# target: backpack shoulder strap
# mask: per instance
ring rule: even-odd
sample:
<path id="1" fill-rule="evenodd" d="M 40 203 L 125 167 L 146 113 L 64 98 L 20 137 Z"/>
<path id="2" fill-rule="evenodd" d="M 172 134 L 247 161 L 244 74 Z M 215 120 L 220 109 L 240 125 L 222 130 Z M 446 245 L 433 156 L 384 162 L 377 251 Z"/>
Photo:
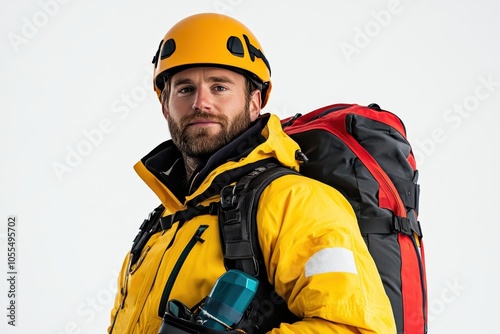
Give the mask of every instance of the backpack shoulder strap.
<path id="1" fill-rule="evenodd" d="M 154 234 L 158 229 L 160 219 L 165 209 L 162 203 L 153 210 L 143 222 L 139 228 L 139 232 L 138 233 L 133 241 L 132 247 L 130 252 L 131 254 L 131 261 L 130 266 L 136 263 L 142 251 L 142 250 L 152 234 Z"/>
<path id="2" fill-rule="evenodd" d="M 267 272 L 258 238 L 256 215 L 260 197 L 264 189 L 274 180 L 282 176 L 290 174 L 300 174 L 294 170 L 283 166 L 276 162 L 271 162 L 257 168 L 242 178 L 235 185 L 225 187 L 221 192 L 221 201 L 219 205 L 218 216 L 220 233 L 225 265 L 227 269 L 238 269 L 257 278 L 260 283 L 255 297 L 244 320 L 239 326 L 249 333 L 265 333 L 278 326 L 282 322 L 292 323 L 300 320 L 288 308 L 287 303 L 275 292 L 274 288 L 267 278 Z"/>
<path id="3" fill-rule="evenodd" d="M 238 269 L 256 277 L 267 274 L 263 262 L 257 233 L 256 214 L 260 196 L 264 189 L 274 180 L 282 176 L 293 173 L 298 174 L 295 170 L 283 166 L 276 162 L 271 162 L 259 167 L 258 167 L 242 178 L 234 185 L 224 187 L 221 192 L 221 200 L 219 205 L 218 216 L 222 247 L 223 251 L 225 264 L 227 268 Z"/>

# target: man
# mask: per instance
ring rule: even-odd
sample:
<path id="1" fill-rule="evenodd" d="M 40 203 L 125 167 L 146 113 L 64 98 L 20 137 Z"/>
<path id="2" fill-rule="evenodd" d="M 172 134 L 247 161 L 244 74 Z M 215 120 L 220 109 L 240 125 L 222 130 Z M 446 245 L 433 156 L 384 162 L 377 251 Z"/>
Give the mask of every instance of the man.
<path id="1" fill-rule="evenodd" d="M 174 215 L 195 203 L 207 207 L 219 201 L 219 183 L 236 181 L 264 161 L 275 159 L 285 166 L 298 170 L 300 165 L 296 158 L 297 144 L 283 132 L 277 115 L 261 114 L 271 92 L 270 67 L 255 36 L 240 22 L 220 14 L 197 14 L 180 21 L 167 32 L 155 57 L 154 87 L 159 96 L 172 139 L 161 144 L 134 166 L 138 174 L 156 194 L 165 208 L 161 228 L 137 239 L 145 240 L 140 250 L 127 255 L 119 279 L 119 288 L 112 314 L 110 333 L 158 334 L 167 300 L 177 300 L 191 308 L 207 296 L 218 278 L 227 270 L 224 265 L 217 216 L 208 213 L 191 216 Z M 283 317 L 271 312 L 257 325 L 261 332 L 279 333 L 379 333 L 388 334 L 396 332 L 391 307 L 374 263 L 360 234 L 354 213 L 345 198 L 333 188 L 300 175 L 286 175 L 275 180 L 262 192 L 257 213 L 258 238 L 267 272 L 267 279 L 284 302 L 290 316 Z M 280 308 L 275 302 L 270 311 Z"/>

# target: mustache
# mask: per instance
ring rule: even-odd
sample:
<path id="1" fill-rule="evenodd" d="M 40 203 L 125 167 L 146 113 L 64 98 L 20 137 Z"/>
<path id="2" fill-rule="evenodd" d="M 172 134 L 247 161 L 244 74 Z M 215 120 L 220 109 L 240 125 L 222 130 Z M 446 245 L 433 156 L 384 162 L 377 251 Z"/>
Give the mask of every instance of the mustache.
<path id="1" fill-rule="evenodd" d="M 198 112 L 194 114 L 189 116 L 185 116 L 182 120 L 181 122 L 182 126 L 186 126 L 192 122 L 198 120 L 203 120 L 216 121 L 224 125 L 227 124 L 228 119 L 226 116 L 222 115 L 219 116 L 204 112 Z"/>

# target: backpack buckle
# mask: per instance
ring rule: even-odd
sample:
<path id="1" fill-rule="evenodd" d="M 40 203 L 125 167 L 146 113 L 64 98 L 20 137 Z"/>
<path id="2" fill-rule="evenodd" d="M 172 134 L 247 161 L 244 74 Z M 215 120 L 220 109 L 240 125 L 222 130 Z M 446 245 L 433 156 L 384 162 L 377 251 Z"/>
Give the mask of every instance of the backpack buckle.
<path id="1" fill-rule="evenodd" d="M 413 232 L 412 231 L 411 220 L 407 218 L 403 217 L 395 216 L 394 219 L 394 231 L 400 233 L 402 233 L 406 235 L 411 236 Z"/>
<path id="2" fill-rule="evenodd" d="M 234 186 L 228 185 L 230 186 L 226 186 L 221 190 L 220 197 L 221 195 L 220 204 L 223 209 L 229 209 L 237 207 L 238 197 L 236 194 L 236 186 Z"/>

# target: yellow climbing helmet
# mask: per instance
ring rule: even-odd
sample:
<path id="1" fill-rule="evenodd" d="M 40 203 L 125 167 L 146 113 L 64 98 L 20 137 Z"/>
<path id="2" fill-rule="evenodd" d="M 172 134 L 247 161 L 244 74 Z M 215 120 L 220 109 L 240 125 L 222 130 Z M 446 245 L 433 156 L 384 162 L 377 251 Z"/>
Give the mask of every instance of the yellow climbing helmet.
<path id="1" fill-rule="evenodd" d="M 226 68 L 236 71 L 245 75 L 262 89 L 262 108 L 268 100 L 271 89 L 270 77 L 271 73 L 270 66 L 259 43 L 251 31 L 244 25 L 235 19 L 225 15 L 213 13 L 203 13 L 190 16 L 180 21 L 171 28 L 160 43 L 158 50 L 153 59 L 154 68 L 153 79 L 154 88 L 159 98 L 164 87 L 165 80 L 180 70 L 194 66 L 217 66 Z"/>

